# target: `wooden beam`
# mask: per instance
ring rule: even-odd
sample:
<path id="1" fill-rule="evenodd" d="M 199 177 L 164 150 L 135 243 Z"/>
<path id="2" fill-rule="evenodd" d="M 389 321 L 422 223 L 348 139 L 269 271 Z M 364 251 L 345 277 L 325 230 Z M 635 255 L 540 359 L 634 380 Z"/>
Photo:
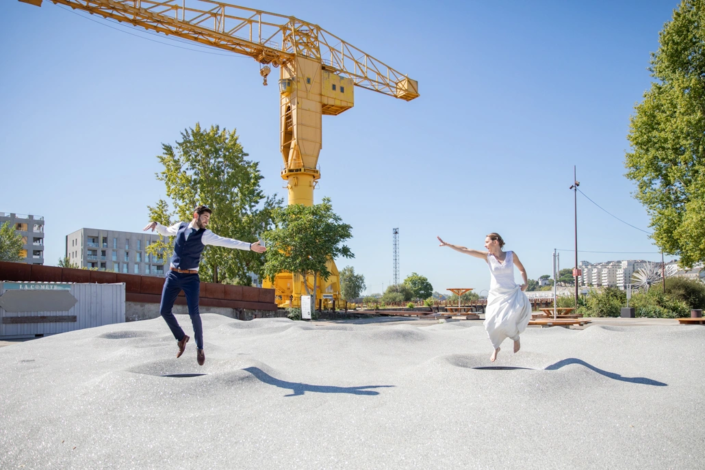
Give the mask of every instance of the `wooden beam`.
<path id="1" fill-rule="evenodd" d="M 22 316 L 2 317 L 2 324 L 25 324 L 48 323 L 54 323 L 77 322 L 77 318 L 74 314 L 73 316 Z"/>

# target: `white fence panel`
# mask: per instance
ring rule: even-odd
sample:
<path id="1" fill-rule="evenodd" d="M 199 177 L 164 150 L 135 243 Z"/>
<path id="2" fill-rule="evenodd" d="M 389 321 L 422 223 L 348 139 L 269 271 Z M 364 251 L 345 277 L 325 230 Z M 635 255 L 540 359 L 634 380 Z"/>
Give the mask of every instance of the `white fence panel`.
<path id="1" fill-rule="evenodd" d="M 94 284 L 11 282 L 0 282 L 0 337 L 47 335 L 117 323 L 125 322 L 125 284 Z M 40 319 L 33 317 L 46 317 Z"/>

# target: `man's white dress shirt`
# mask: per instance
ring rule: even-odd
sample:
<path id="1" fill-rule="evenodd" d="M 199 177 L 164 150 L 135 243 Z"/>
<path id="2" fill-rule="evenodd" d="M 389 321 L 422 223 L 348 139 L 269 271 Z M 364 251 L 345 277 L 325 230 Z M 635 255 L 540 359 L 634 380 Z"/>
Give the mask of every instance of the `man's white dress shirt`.
<path id="1" fill-rule="evenodd" d="M 244 242 L 229 238 L 222 237 L 213 233 L 210 229 L 206 229 L 202 236 L 201 240 L 204 245 L 220 246 L 227 248 L 251 251 L 251 243 Z M 155 230 L 160 234 L 164 236 L 175 236 L 178 232 L 181 222 L 180 222 L 168 227 L 157 223 L 156 224 Z M 188 228 L 198 230 L 199 229 L 193 220 L 188 226 Z M 187 240 L 191 232 L 188 229 L 185 233 L 185 239 Z M 172 263 L 170 267 L 174 268 L 175 267 Z M 193 270 L 198 270 L 198 267 Z"/>

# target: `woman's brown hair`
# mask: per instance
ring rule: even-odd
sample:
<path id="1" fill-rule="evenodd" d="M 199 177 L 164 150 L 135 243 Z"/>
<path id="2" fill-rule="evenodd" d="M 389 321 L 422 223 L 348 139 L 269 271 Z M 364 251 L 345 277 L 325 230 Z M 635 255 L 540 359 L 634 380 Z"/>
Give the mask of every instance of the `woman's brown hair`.
<path id="1" fill-rule="evenodd" d="M 485 236 L 493 240 L 497 240 L 499 243 L 501 249 L 503 247 L 505 243 L 501 236 L 497 233 L 494 232 L 487 235 Z"/>

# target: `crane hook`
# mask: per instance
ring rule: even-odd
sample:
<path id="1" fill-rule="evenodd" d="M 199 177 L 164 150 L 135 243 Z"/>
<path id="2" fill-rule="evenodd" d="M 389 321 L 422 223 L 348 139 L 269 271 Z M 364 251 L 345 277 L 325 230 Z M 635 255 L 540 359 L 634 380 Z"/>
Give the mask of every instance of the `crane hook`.
<path id="1" fill-rule="evenodd" d="M 266 86 L 267 86 L 267 76 L 268 76 L 270 72 L 270 68 L 267 66 L 265 66 L 260 68 L 260 73 L 263 78 L 263 85 Z"/>

